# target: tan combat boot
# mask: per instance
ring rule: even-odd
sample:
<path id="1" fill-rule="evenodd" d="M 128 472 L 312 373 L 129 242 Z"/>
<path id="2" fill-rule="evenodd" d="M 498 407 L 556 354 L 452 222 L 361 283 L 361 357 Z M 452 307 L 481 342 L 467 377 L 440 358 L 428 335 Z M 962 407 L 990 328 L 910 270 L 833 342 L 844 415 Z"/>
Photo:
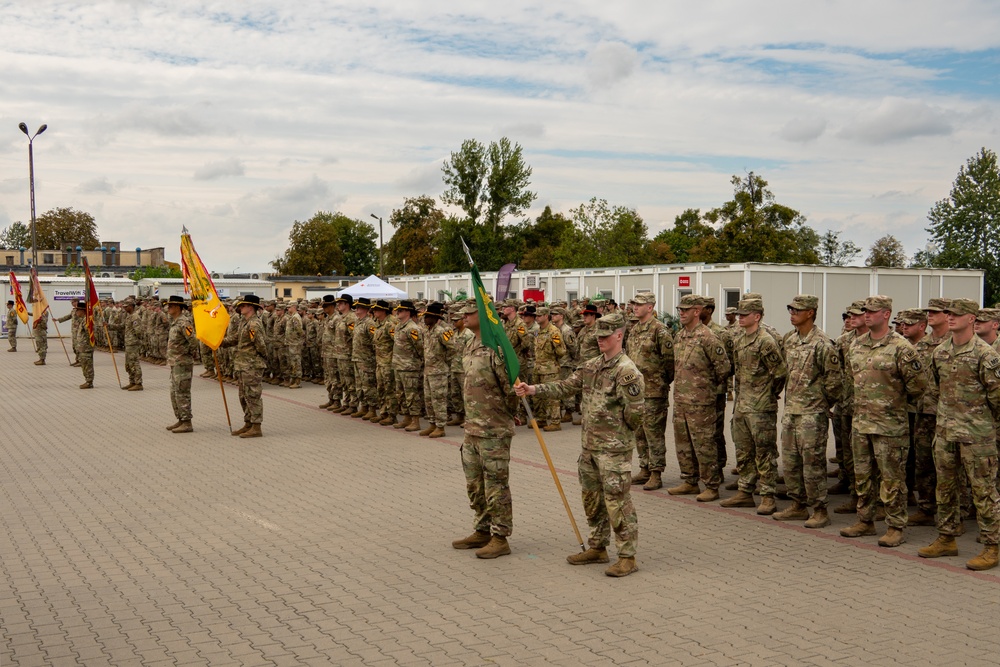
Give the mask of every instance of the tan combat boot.
<path id="1" fill-rule="evenodd" d="M 573 554 L 567 557 L 567 562 L 574 565 L 578 565 L 596 563 L 609 563 L 609 558 L 605 547 L 595 548 L 590 547 L 584 552 Z"/>
<path id="2" fill-rule="evenodd" d="M 793 501 L 793 504 L 784 510 L 778 511 L 772 515 L 772 519 L 780 521 L 806 520 L 810 518 L 807 508 L 799 502 Z"/>
<path id="3" fill-rule="evenodd" d="M 841 514 L 851 514 L 857 512 L 857 497 L 852 495 L 849 499 L 842 504 L 834 508 L 834 513 Z"/>
<path id="4" fill-rule="evenodd" d="M 438 438 L 445 437 L 446 433 L 444 427 L 437 426 L 428 436 L 430 438 Z"/>
<path id="5" fill-rule="evenodd" d="M 712 502 L 719 499 L 719 492 L 717 488 L 707 488 L 696 496 L 696 502 Z"/>
<path id="6" fill-rule="evenodd" d="M 691 484 L 687 482 L 682 482 L 679 486 L 673 487 L 667 489 L 668 494 L 673 495 L 690 495 L 699 494 L 701 491 L 700 487 L 696 484 Z"/>
<path id="7" fill-rule="evenodd" d="M 403 429 L 409 426 L 412 422 L 412 416 L 408 415 L 404 415 L 403 420 L 397 423 L 393 424 L 393 428 L 398 429 Z"/>
<path id="8" fill-rule="evenodd" d="M 502 536 L 492 535 L 489 543 L 475 552 L 476 557 L 482 559 L 493 559 L 501 556 L 510 554 L 511 550 L 506 537 Z"/>
<path id="9" fill-rule="evenodd" d="M 766 516 L 773 515 L 777 509 L 773 496 L 763 496 L 760 505 L 757 507 L 756 514 Z"/>
<path id="10" fill-rule="evenodd" d="M 282 379 L 278 384 L 283 387 L 289 387 L 291 383 L 289 379 Z"/>
<path id="11" fill-rule="evenodd" d="M 138 383 L 129 388 L 129 391 L 143 391 L 143 385 L 140 383 Z"/>
<path id="12" fill-rule="evenodd" d="M 289 388 L 301 388 L 301 378 L 297 378 L 293 380 L 289 383 Z"/>
<path id="13" fill-rule="evenodd" d="M 612 577 L 625 577 L 638 570 L 638 568 L 634 557 L 621 558 L 620 557 L 617 562 L 606 570 L 605 575 Z"/>
<path id="14" fill-rule="evenodd" d="M 431 422 L 427 427 L 420 431 L 419 430 L 419 435 L 423 437 L 428 436 L 435 431 L 437 427 Z"/>
<path id="15" fill-rule="evenodd" d="M 878 545 L 884 547 L 891 548 L 899 546 L 905 542 L 905 537 L 902 529 L 896 528 L 889 526 L 885 535 L 879 538 Z"/>
<path id="16" fill-rule="evenodd" d="M 876 535 L 876 530 L 873 522 L 867 522 L 859 520 L 854 524 L 840 530 L 840 535 L 849 538 L 855 538 L 865 536 Z"/>
<path id="17" fill-rule="evenodd" d="M 79 386 L 80 389 L 88 389 L 93 388 L 93 383 L 88 381 L 84 383 Z"/>
<path id="18" fill-rule="evenodd" d="M 172 425 L 164 427 L 169 431 L 172 431 L 182 425 L 182 421 L 178 420 L 177 422 Z"/>
<path id="19" fill-rule="evenodd" d="M 191 421 L 182 421 L 179 426 L 171 431 L 174 433 L 186 433 L 193 432 L 193 427 Z"/>
<path id="20" fill-rule="evenodd" d="M 912 526 L 933 526 L 936 524 L 934 515 L 929 514 L 922 509 L 919 509 L 908 516 L 907 525 Z"/>
<path id="21" fill-rule="evenodd" d="M 392 414 L 386 414 L 378 423 L 379 425 L 390 426 L 395 426 L 396 422 L 396 415 Z"/>
<path id="22" fill-rule="evenodd" d="M 452 542 L 453 548 L 462 550 L 467 549 L 477 549 L 487 545 L 491 539 L 491 533 L 476 531 L 469 536 Z"/>
<path id="23" fill-rule="evenodd" d="M 946 556 L 958 556 L 958 548 L 954 537 L 946 535 L 940 534 L 931 545 L 918 549 L 918 556 L 926 558 L 936 558 Z"/>
<path id="24" fill-rule="evenodd" d="M 334 412 L 339 412 L 342 408 L 342 404 L 338 401 L 332 401 L 330 405 L 326 409 L 327 411 Z"/>
<path id="25" fill-rule="evenodd" d="M 721 502 L 719 506 L 730 508 L 755 507 L 755 502 L 752 494 L 742 491 L 738 491 L 737 494 Z"/>
<path id="26" fill-rule="evenodd" d="M 572 419 L 572 424 L 578 426 L 582 425 L 582 415 L 578 415 L 577 413 L 574 413 Z"/>
<path id="27" fill-rule="evenodd" d="M 831 521 L 829 517 L 827 509 L 824 507 L 815 510 L 810 518 L 804 523 L 804 527 L 812 529 L 822 528 L 830 525 Z"/>
<path id="28" fill-rule="evenodd" d="M 968 569 L 978 571 L 991 569 L 997 566 L 1000 558 L 1000 554 L 998 554 L 998 545 L 985 545 L 982 552 L 974 558 L 967 561 L 966 566 Z"/>
<path id="29" fill-rule="evenodd" d="M 648 468 L 640 467 L 639 473 L 637 475 L 633 475 L 631 479 L 631 484 L 634 485 L 641 484 L 645 484 L 649 479 L 651 474 Z"/>
<path id="30" fill-rule="evenodd" d="M 122 386 L 122 390 L 128 390 L 135 385 L 132 383 L 131 382 L 123 387 Z"/>
<path id="31" fill-rule="evenodd" d="M 651 471 L 648 479 L 642 488 L 647 491 L 656 490 L 662 488 L 661 471 Z"/>
<path id="32" fill-rule="evenodd" d="M 561 419 L 561 423 L 571 423 L 573 418 L 571 412 L 564 410 Z"/>
<path id="33" fill-rule="evenodd" d="M 444 424 L 447 426 L 457 426 L 461 425 L 462 421 L 463 421 L 459 415 L 455 414 Z"/>
<path id="34" fill-rule="evenodd" d="M 367 411 L 362 417 L 362 419 L 370 422 L 374 421 L 378 421 L 382 418 L 378 414 L 375 409 L 370 407 Z"/>
<path id="35" fill-rule="evenodd" d="M 367 406 L 359 405 L 355 411 L 350 414 L 350 418 L 363 418 L 367 412 Z"/>
<path id="36" fill-rule="evenodd" d="M 241 438 L 247 438 L 262 437 L 261 424 L 252 424 L 249 430 L 239 436 Z"/>
<path id="37" fill-rule="evenodd" d="M 325 410 L 333 406 L 333 402 L 332 400 L 328 400 L 327 402 L 318 406 L 320 410 L 321 409 Z"/>
<path id="38" fill-rule="evenodd" d="M 248 431 L 251 427 L 251 423 L 245 423 L 242 428 L 231 432 L 231 435 L 238 436 Z"/>
<path id="39" fill-rule="evenodd" d="M 421 431 L 420 417 L 411 417 L 409 424 L 403 429 L 407 432 L 416 432 Z"/>
<path id="40" fill-rule="evenodd" d="M 561 424 L 557 422 L 557 423 L 548 424 L 541 430 L 548 432 L 553 432 L 562 430 Z"/>
<path id="41" fill-rule="evenodd" d="M 44 359 L 39 359 L 34 362 L 34 365 L 39 365 L 37 366 L 46 365 L 46 363 Z"/>

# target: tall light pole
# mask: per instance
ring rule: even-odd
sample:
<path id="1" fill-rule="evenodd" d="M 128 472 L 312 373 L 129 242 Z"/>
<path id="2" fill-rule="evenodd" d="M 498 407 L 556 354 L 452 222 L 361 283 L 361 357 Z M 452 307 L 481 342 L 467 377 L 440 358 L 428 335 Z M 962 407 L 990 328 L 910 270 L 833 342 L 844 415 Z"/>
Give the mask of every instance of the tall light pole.
<path id="1" fill-rule="evenodd" d="M 382 218 L 372 213 L 371 217 L 379 221 L 379 237 L 380 241 L 379 248 L 379 259 L 380 267 L 379 277 L 384 280 L 385 274 L 384 275 L 383 254 L 383 235 L 382 237 L 383 222 Z"/>
<path id="2" fill-rule="evenodd" d="M 23 121 L 17 126 L 29 138 L 29 173 L 30 195 L 31 228 L 32 248 L 32 266 L 37 267 L 36 216 L 35 198 L 33 168 L 33 139 L 48 129 L 46 124 L 42 124 L 34 134 L 30 134 L 27 126 Z"/>

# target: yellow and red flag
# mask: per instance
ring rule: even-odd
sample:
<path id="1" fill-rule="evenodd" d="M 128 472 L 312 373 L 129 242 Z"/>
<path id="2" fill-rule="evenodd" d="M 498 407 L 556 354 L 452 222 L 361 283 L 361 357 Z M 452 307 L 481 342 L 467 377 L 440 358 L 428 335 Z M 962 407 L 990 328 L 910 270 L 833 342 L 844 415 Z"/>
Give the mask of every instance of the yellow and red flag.
<path id="1" fill-rule="evenodd" d="M 49 305 L 39 282 L 37 272 L 35 268 L 31 266 L 30 274 L 32 287 L 31 292 L 33 302 L 32 321 L 33 326 L 44 317 L 49 308 Z"/>
<path id="2" fill-rule="evenodd" d="M 91 346 L 96 345 L 96 341 L 94 323 L 94 309 L 99 307 L 99 299 L 87 259 L 84 257 L 82 261 L 85 272 L 86 282 L 85 293 L 86 317 L 85 322 Z"/>
<path id="3" fill-rule="evenodd" d="M 180 252 L 185 291 L 192 297 L 192 315 L 195 323 L 196 337 L 213 350 L 218 349 L 224 338 L 230 322 L 229 313 L 223 305 L 209 273 L 195 250 L 188 231 L 185 226 L 182 230 Z"/>
<path id="4" fill-rule="evenodd" d="M 15 305 L 15 309 L 18 317 L 23 324 L 27 324 L 28 318 L 28 314 L 22 295 L 20 286 L 13 271 L 10 271 L 9 278 L 12 292 L 14 297 Z"/>

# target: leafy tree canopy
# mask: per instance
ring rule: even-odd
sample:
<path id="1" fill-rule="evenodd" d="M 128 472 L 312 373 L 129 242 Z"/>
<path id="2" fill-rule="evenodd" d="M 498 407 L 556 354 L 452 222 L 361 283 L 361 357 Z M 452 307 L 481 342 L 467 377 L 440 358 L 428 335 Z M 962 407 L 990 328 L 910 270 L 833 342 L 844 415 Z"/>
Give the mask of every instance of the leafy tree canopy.
<path id="1" fill-rule="evenodd" d="M 904 247 L 900 241 L 890 234 L 882 237 L 874 242 L 870 249 L 869 254 L 865 262 L 866 266 L 873 267 L 905 267 L 907 263 L 907 257 Z"/>
<path id="2" fill-rule="evenodd" d="M 42 214 L 36 218 L 36 238 L 39 250 L 46 249 L 57 249 L 62 250 L 68 247 L 80 246 L 84 249 L 91 250 L 100 245 L 97 232 L 97 225 L 92 215 L 82 211 L 77 211 L 72 208 L 56 208 Z"/>
<path id="3" fill-rule="evenodd" d="M 30 227 L 22 222 L 16 221 L 4 229 L 0 234 L 0 247 L 14 249 L 18 249 L 22 247 L 27 248 L 31 248 L 31 240 Z"/>
<path id="4" fill-rule="evenodd" d="M 376 272 L 378 265 L 378 256 L 376 243 L 377 233 L 370 223 L 350 218 L 342 214 L 320 211 L 306 222 L 295 221 L 289 235 L 289 247 L 282 256 L 271 262 L 272 267 L 280 273 L 287 275 L 369 275 Z"/>
<path id="5" fill-rule="evenodd" d="M 460 207 L 474 225 L 483 224 L 491 231 L 496 231 L 506 216 L 520 216 L 536 198 L 536 194 L 528 189 L 533 169 L 524 162 L 521 146 L 504 137 L 487 146 L 474 139 L 464 141 L 459 151 L 453 152 L 442 168 L 446 189 L 441 198 L 444 203 Z"/>

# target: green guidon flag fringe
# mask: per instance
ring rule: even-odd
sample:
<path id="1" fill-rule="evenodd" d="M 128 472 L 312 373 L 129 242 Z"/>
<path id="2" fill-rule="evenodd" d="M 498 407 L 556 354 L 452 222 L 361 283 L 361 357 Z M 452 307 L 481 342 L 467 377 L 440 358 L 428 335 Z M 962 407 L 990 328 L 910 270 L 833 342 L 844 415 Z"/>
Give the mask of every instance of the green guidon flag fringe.
<path id="1" fill-rule="evenodd" d="M 484 345 L 494 350 L 505 366 L 508 374 L 509 381 L 512 387 L 519 375 L 520 367 L 519 361 L 507 336 L 493 300 L 485 289 L 479 273 L 468 248 L 463 239 L 462 244 L 470 263 L 473 288 L 478 309 L 481 339 Z"/>

